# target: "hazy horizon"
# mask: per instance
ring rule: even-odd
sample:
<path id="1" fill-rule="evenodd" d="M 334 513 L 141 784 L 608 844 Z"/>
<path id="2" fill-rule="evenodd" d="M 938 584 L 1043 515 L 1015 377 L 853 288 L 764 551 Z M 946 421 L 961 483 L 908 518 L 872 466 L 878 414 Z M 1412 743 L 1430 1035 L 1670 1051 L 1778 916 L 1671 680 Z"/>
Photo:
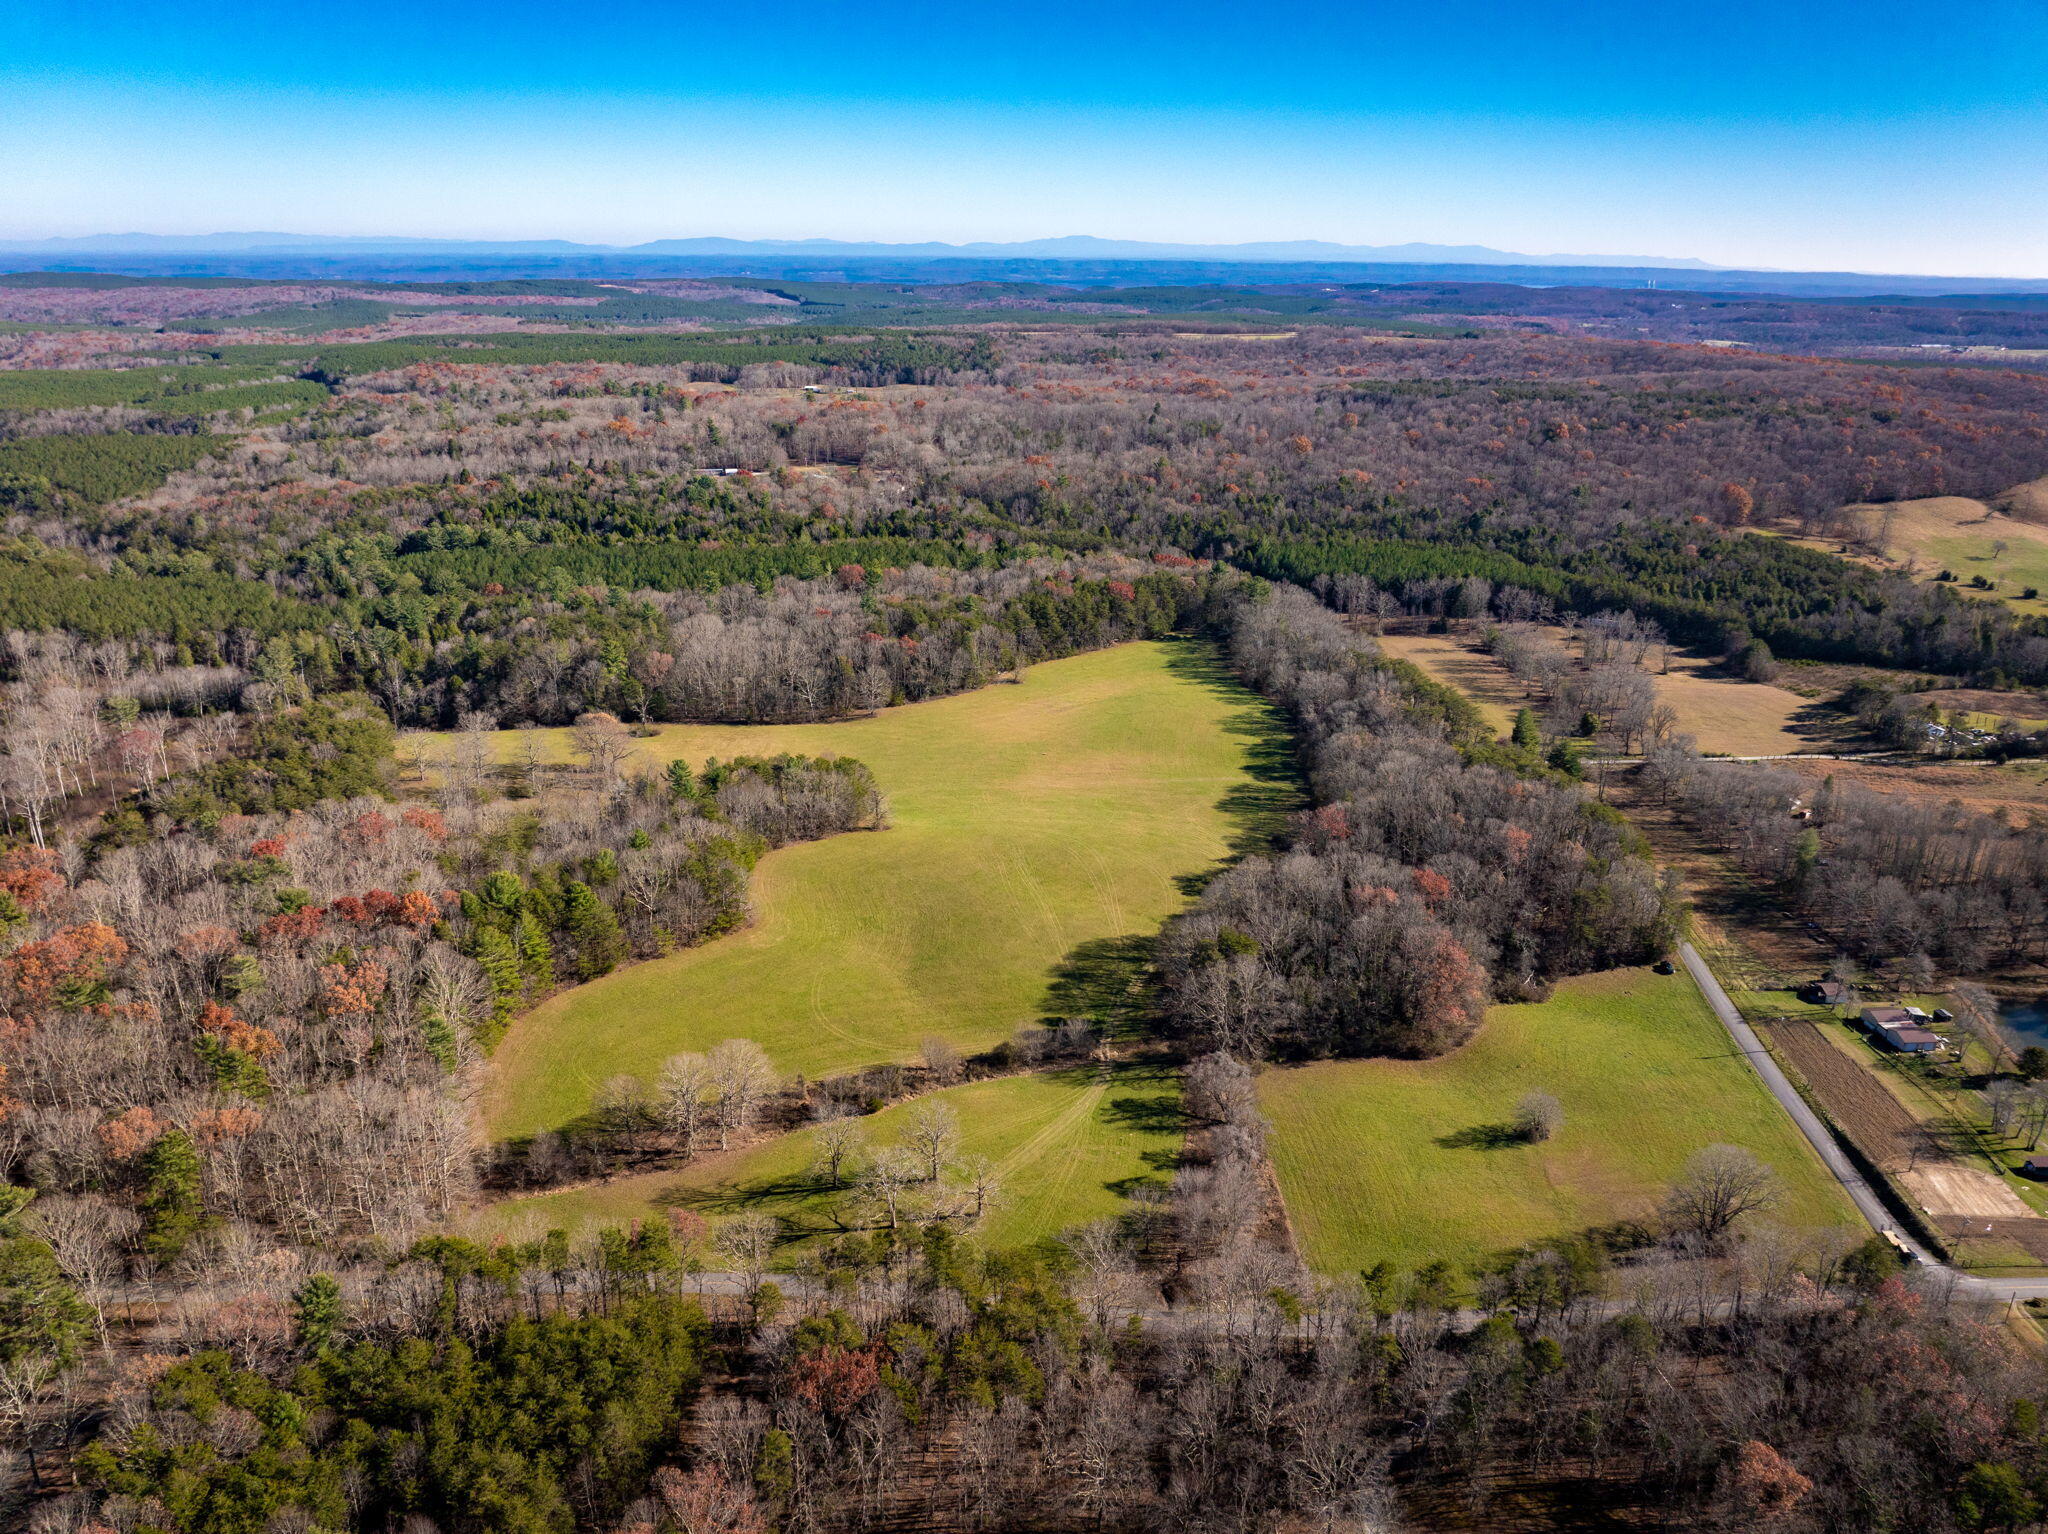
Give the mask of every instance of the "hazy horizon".
<path id="1" fill-rule="evenodd" d="M 0 13 L 0 161 L 9 165 L 0 239 L 246 230 L 499 241 L 547 237 L 623 247 L 715 229 L 735 239 L 1001 243 L 1109 228 L 1116 239 L 1201 245 L 1315 239 L 1348 245 L 1475 245 L 1516 253 L 1691 258 L 1717 267 L 2026 278 L 2048 275 L 2048 123 L 2036 81 L 2048 48 L 2048 12 L 2030 0 L 1989 0 L 1927 27 L 1920 6 L 1733 0 L 1711 19 L 1590 0 L 1567 15 L 1487 2 L 1452 15 L 1384 5 L 1329 7 L 1290 0 L 1249 20 L 1235 7 L 1048 3 L 1023 16 L 914 5 L 881 14 L 824 6 L 793 22 L 746 11 L 637 0 L 571 24 L 529 0 L 408 7 L 372 0 L 340 14 L 204 0 L 174 10 L 110 0 L 85 28 L 71 6 L 26 0 Z"/>

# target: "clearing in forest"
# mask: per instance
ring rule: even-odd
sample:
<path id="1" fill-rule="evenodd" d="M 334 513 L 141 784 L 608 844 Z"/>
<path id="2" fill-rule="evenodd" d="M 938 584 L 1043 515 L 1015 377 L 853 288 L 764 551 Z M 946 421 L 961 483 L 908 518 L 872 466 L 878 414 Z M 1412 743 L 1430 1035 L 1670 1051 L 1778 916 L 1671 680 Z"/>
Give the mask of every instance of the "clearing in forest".
<path id="1" fill-rule="evenodd" d="M 1177 1080 L 1171 1072 L 1135 1065 L 1083 1067 L 976 1082 L 905 1101 L 856 1122 L 865 1141 L 878 1148 L 900 1144 L 921 1104 L 944 1103 L 958 1114 L 960 1158 L 985 1158 L 995 1166 L 997 1193 L 974 1231 L 996 1247 L 1019 1246 L 1122 1211 L 1128 1194 L 1141 1185 L 1167 1186 L 1183 1135 Z M 807 1128 L 743 1150 L 705 1157 L 687 1167 L 505 1201 L 479 1213 L 473 1230 L 525 1240 L 557 1227 L 576 1232 L 663 1218 L 669 1209 L 691 1209 L 713 1218 L 764 1212 L 780 1219 L 788 1242 L 870 1228 L 881 1219 L 849 1190 L 832 1188 L 815 1166 L 817 1130 Z"/>
<path id="2" fill-rule="evenodd" d="M 1887 559 L 1927 578 L 1946 568 L 1956 576 L 1955 591 L 2002 600 L 2023 613 L 2048 613 L 2048 598 L 2022 599 L 2021 592 L 2029 586 L 2048 594 L 2048 479 L 2018 486 L 1989 502 L 1958 496 L 1941 496 L 1889 503 L 1850 506 L 1863 528 L 1863 543 L 1874 548 L 1881 543 Z M 1980 574 L 1998 583 L 1994 591 L 1978 591 L 1967 583 Z"/>
<path id="3" fill-rule="evenodd" d="M 668 727 L 641 744 L 644 763 L 785 752 L 852 755 L 869 765 L 890 802 L 891 828 L 787 847 L 767 856 L 753 873 L 751 925 L 705 946 L 633 966 L 560 995 L 518 1020 L 496 1051 L 485 1105 L 489 1133 L 506 1138 L 562 1125 L 584 1113 L 600 1083 L 619 1073 L 653 1079 L 667 1056 L 744 1035 L 760 1042 L 780 1069 L 814 1077 L 915 1056 L 928 1035 L 975 1052 L 1042 1018 L 1102 1013 L 1135 975 L 1135 950 L 1188 901 L 1191 883 L 1262 832 L 1291 798 L 1289 739 L 1270 708 L 1234 681 L 1206 646 L 1173 642 L 1133 644 L 1033 666 L 1022 681 L 829 725 Z M 560 730 L 548 745 L 566 758 Z"/>
<path id="4" fill-rule="evenodd" d="M 1843 726 L 1839 716 L 1784 688 L 1727 675 L 1714 658 L 1672 653 L 1667 671 L 1650 673 L 1659 701 L 1675 711 L 1679 731 L 1692 736 L 1701 752 L 1741 756 L 1790 754 L 1839 748 Z M 1413 662 L 1437 680 L 1466 693 L 1503 737 L 1508 733 L 1516 710 L 1526 704 L 1542 714 L 1542 700 L 1516 679 L 1504 664 L 1479 647 L 1477 633 L 1442 634 L 1388 634 L 1375 639 L 1388 656 Z M 1562 640 L 1564 629 L 1549 631 Z"/>
<path id="5" fill-rule="evenodd" d="M 1320 1272 L 1353 1272 L 1383 1261 L 1408 1270 L 1437 1258 L 1468 1265 L 1528 1242 L 1619 1220 L 1649 1218 L 1690 1155 L 1715 1142 L 1744 1146 L 1777 1170 L 1783 1196 L 1766 1218 L 1792 1229 L 1857 1224 L 1854 1209 L 1734 1046 L 1688 977 L 1627 970 L 1564 981 L 1548 1003 L 1495 1006 L 1476 1040 L 1450 1055 L 1429 1061 L 1355 1060 L 1269 1070 L 1259 1080 L 1261 1102 L 1272 1123 L 1272 1156 L 1304 1258 Z M 1507 1130 L 1521 1096 L 1549 1093 L 1563 1105 L 1563 1125 L 1547 1143 L 1521 1143 Z"/>

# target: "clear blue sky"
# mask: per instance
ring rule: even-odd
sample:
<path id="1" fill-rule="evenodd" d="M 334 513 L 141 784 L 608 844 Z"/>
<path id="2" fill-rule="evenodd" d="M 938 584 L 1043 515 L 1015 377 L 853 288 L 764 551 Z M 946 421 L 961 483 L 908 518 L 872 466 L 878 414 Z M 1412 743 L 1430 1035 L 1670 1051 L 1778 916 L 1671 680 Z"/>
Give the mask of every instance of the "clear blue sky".
<path id="1" fill-rule="evenodd" d="M 1192 241 L 1317 238 L 1356 243 L 1477 243 L 1521 251 L 1692 255 L 1721 264 L 2048 277 L 2048 1 L 1750 0 L 1500 4 L 1068 0 L 753 4 L 623 0 L 583 7 L 526 0 L 348 0 L 331 5 L 250 0 L 7 0 L 0 4 L 0 235 L 261 230 L 631 241 L 685 235 L 973 240 L 1072 234 Z"/>

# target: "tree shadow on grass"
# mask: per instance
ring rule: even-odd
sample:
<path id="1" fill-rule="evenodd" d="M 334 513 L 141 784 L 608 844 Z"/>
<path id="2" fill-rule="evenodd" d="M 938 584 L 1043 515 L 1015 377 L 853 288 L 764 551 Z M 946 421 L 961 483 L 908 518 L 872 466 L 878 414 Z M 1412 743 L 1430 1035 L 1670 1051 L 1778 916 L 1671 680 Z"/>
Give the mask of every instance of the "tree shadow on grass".
<path id="1" fill-rule="evenodd" d="M 1111 1123 L 1143 1133 L 1183 1135 L 1196 1122 L 1177 1101 L 1154 1097 L 1123 1097 L 1110 1100 L 1103 1109 L 1103 1115 Z"/>
<path id="2" fill-rule="evenodd" d="M 1191 898 L 1236 861 L 1271 849 L 1285 829 L 1288 817 L 1306 806 L 1307 800 L 1294 737 L 1280 712 L 1259 700 L 1224 719 L 1223 730 L 1247 742 L 1246 781 L 1233 786 L 1217 804 L 1229 822 L 1227 857 L 1209 870 L 1178 876 L 1175 884 Z M 1238 704 L 1248 702 L 1248 691 L 1213 646 L 1198 640 L 1183 640 L 1170 647 L 1166 667 L 1175 676 L 1194 681 Z"/>
<path id="3" fill-rule="evenodd" d="M 1436 1138 L 1433 1143 L 1444 1149 L 1473 1149 L 1496 1150 L 1528 1144 L 1527 1136 L 1513 1124 L 1486 1124 L 1473 1126 Z"/>
<path id="4" fill-rule="evenodd" d="M 706 1186 L 680 1186 L 665 1190 L 655 1197 L 654 1202 L 669 1207 L 690 1208 L 706 1214 L 724 1215 L 772 1211 L 768 1206 L 779 1204 L 799 1204 L 837 1191 L 827 1181 L 807 1173 L 743 1182 L 729 1182 Z"/>
<path id="5" fill-rule="evenodd" d="M 1152 1000 L 1147 981 L 1157 940 L 1156 934 L 1131 934 L 1093 940 L 1078 945 L 1054 967 L 1046 992 L 1042 1021 L 1050 1027 L 1071 1016 L 1092 1019 L 1109 1039 L 1123 1039 L 1145 1035 L 1151 1018 Z"/>

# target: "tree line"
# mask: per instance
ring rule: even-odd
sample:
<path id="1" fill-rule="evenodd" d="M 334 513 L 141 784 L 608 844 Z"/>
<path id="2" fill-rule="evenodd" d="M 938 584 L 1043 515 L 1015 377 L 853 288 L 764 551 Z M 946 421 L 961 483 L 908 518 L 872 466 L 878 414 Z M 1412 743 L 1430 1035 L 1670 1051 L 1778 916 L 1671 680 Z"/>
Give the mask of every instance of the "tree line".
<path id="1" fill-rule="evenodd" d="M 1240 1055 L 1438 1055 L 1471 1037 L 1492 999 L 1536 997 L 1554 977 L 1653 957 L 1670 942 L 1676 897 L 1660 885 L 1640 840 L 1617 815 L 1549 776 L 1535 757 L 1492 746 L 1466 700 L 1383 658 L 1332 611 L 1298 588 L 1256 586 L 1224 596 L 1210 608 L 1240 675 L 1291 714 L 1316 808 L 1301 816 L 1286 850 L 1242 860 L 1207 885 L 1194 911 L 1170 925 L 1160 951 L 1173 1027 L 1203 1046 Z"/>

